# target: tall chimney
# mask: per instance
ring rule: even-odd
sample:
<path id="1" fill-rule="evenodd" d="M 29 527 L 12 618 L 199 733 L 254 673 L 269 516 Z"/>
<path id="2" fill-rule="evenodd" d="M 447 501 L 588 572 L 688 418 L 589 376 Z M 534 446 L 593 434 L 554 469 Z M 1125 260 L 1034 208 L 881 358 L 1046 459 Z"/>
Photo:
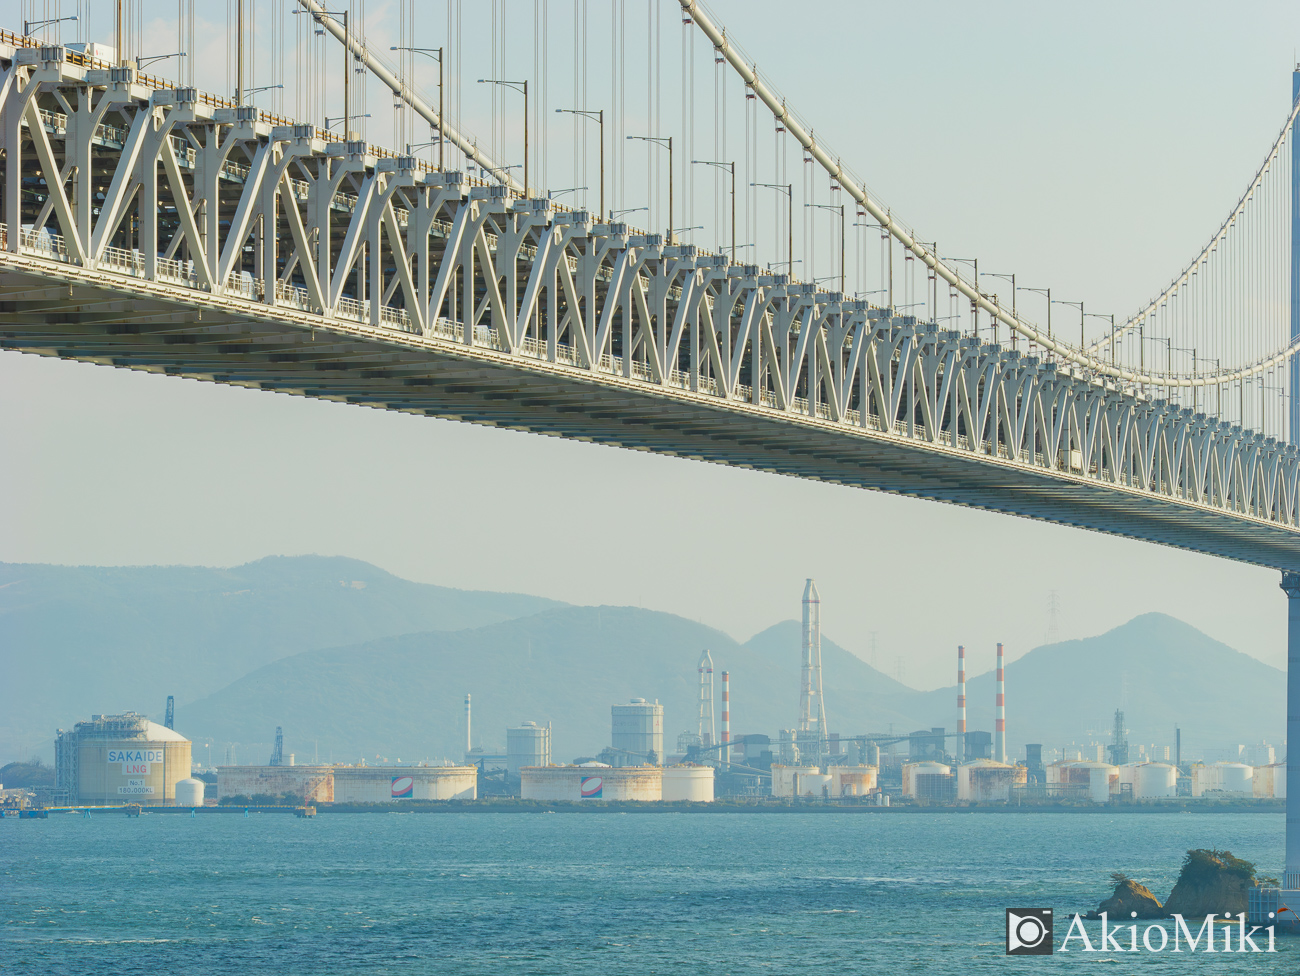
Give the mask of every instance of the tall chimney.
<path id="1" fill-rule="evenodd" d="M 1006 746 L 1005 705 L 1004 663 L 1004 647 L 1000 641 L 997 645 L 997 670 L 996 677 L 997 687 L 996 700 L 995 751 L 995 760 L 1001 763 L 1006 763 L 1007 759 Z"/>
<path id="2" fill-rule="evenodd" d="M 809 578 L 806 583 L 802 604 L 801 708 L 799 730 L 805 732 L 816 730 L 819 747 L 818 763 L 826 750 L 826 724 L 822 680 L 820 633 L 820 598 L 814 580 Z"/>
<path id="3" fill-rule="evenodd" d="M 471 696 L 468 692 L 465 697 L 466 737 L 466 752 L 467 756 L 472 749 L 471 700 Z"/>
<path id="4" fill-rule="evenodd" d="M 957 698 L 958 714 L 958 747 L 957 758 L 959 763 L 966 761 L 966 742 L 967 724 L 965 651 L 964 646 L 958 645 L 958 670 L 957 674 L 958 688 Z"/>
<path id="5" fill-rule="evenodd" d="M 725 670 L 722 673 L 722 694 L 721 739 L 723 746 L 721 753 L 722 757 L 722 765 L 725 770 L 730 758 L 730 727 L 729 704 L 729 672 Z"/>

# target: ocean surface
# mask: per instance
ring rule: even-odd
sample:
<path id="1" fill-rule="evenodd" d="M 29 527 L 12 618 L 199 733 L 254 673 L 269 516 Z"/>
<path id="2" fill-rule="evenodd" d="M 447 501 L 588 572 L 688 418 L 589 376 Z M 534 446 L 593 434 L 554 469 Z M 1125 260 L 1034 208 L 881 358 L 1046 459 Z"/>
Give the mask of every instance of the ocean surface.
<path id="1" fill-rule="evenodd" d="M 412 814 L 200 816 L 148 815 L 136 819 L 107 814 L 51 816 L 47 821 L 0 820 L 0 969 L 2 973 L 245 976 L 252 974 L 661 974 L 902 973 L 945 974 L 1043 972 L 1295 974 L 1300 971 L 1300 938 L 1278 938 L 1276 954 L 1060 952 L 1048 958 L 1004 955 L 1005 908 L 1050 907 L 1056 911 L 1058 947 L 1070 912 L 1092 909 L 1109 891 L 1108 874 L 1121 869 L 1167 898 L 1187 848 L 1223 848 L 1280 874 L 1285 822 L 1280 814 L 1073 815 L 1069 814 Z"/>

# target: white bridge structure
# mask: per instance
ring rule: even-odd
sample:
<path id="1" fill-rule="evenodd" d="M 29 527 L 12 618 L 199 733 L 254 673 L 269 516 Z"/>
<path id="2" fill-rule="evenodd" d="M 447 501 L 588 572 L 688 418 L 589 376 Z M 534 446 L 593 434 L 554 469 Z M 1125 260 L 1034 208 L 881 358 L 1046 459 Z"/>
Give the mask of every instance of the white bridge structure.
<path id="1" fill-rule="evenodd" d="M 312 0 L 299 4 L 483 174 L 477 178 L 353 138 L 348 118 L 342 136 L 231 99 L 144 75 L 136 66 L 6 33 L 0 36 L 0 348 L 536 432 L 944 501 L 1156 542 L 1282 570 L 1292 599 L 1289 740 L 1300 741 L 1300 466 L 1296 355 L 1300 350 L 1300 275 L 1294 109 L 1259 173 L 1219 233 L 1150 305 L 1092 341 L 1067 342 L 1049 326 L 1036 326 L 904 226 L 819 141 L 696 1 L 679 0 L 686 22 L 740 78 L 747 99 L 770 110 L 779 134 L 798 143 L 806 164 L 822 169 L 858 216 L 875 222 L 890 249 L 925 270 L 927 287 L 969 305 L 974 328 L 963 329 L 798 280 L 789 273 L 734 259 L 736 247 L 709 250 L 681 241 L 672 225 L 650 233 L 603 213 L 567 208 L 514 178 L 376 59 L 353 33 Z M 1178 302 L 1199 308 L 1198 329 L 1215 309 L 1184 298 L 1219 267 L 1242 268 L 1232 253 L 1239 228 L 1266 199 L 1291 211 L 1289 300 L 1280 313 L 1239 299 L 1218 332 L 1233 336 L 1192 348 L 1190 369 L 1173 367 L 1182 339 Z M 1300 889 L 1300 755 L 1289 770 L 1287 889 Z M 1267 313 L 1285 330 L 1243 344 Z"/>

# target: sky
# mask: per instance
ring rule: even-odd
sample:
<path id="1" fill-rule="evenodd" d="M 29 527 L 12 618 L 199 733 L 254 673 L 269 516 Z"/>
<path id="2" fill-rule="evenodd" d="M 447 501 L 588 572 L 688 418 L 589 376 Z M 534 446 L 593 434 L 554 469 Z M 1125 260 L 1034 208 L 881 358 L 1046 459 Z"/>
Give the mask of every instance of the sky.
<path id="1" fill-rule="evenodd" d="M 744 638 L 798 612 L 805 577 L 818 579 L 825 634 L 916 688 L 952 684 L 956 644 L 966 644 L 973 673 L 992 668 L 995 642 L 1004 641 L 1012 660 L 1046 640 L 1094 635 L 1147 611 L 1167 612 L 1270 664 L 1284 668 L 1285 605 L 1275 573 L 1151 545 L 940 504 L 610 448 L 4 352 L 0 357 L 0 560 L 73 564 L 237 564 L 272 554 L 338 554 L 364 559 L 409 579 L 458 587 L 529 592 L 574 603 L 636 605 L 682 614 Z M 793 18 L 787 2 L 712 0 L 713 13 L 820 136 L 922 237 L 1102 310 L 1121 314 L 1141 306 L 1200 249 L 1250 180 L 1288 113 L 1300 11 L 1296 4 L 948 4 L 809 3 Z M 554 188 L 576 184 L 569 128 L 552 128 L 544 179 Z M 463 78 L 487 76 L 490 50 L 480 38 L 463 52 Z M 435 12 L 402 38 L 437 46 L 446 18 Z M 680 18 L 665 5 L 662 51 L 680 57 Z M 573 91 L 567 63 L 550 79 L 552 107 Z M 627 159 L 623 204 L 637 206 L 638 156 Z M 664 79 L 662 118 L 680 118 L 680 91 Z M 462 118 L 491 110 L 478 89 L 467 83 Z M 696 215 L 713 215 L 712 178 L 698 182 Z M 366 20 L 377 37 L 396 5 L 371 4 Z M 712 78 L 697 73 L 701 117 L 712 112 Z M 773 135 L 763 122 L 758 165 L 771 163 Z M 532 16 L 532 0 L 507 0 L 507 14 Z M 7 0 L 0 5 L 11 28 L 27 7 Z M 393 138 L 376 110 L 369 139 Z M 755 213 L 757 237 L 770 222 L 770 200 Z M 170 28 L 159 4 L 158 36 Z"/>

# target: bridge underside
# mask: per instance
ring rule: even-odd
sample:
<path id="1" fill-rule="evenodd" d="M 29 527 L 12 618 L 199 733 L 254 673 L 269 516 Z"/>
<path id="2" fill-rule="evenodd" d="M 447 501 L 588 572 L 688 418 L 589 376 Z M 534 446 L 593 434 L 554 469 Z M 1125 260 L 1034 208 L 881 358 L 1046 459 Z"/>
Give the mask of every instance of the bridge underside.
<path id="1" fill-rule="evenodd" d="M 134 294 L 96 282 L 93 274 L 70 269 L 62 282 L 34 269 L 0 272 L 0 348 L 364 405 L 638 449 L 935 500 L 1054 522 L 1221 556 L 1256 565 L 1300 572 L 1300 551 L 1293 534 L 1270 524 L 1117 487 L 1070 479 L 1000 458 L 974 461 L 969 453 L 938 445 L 918 449 L 917 443 L 866 428 L 854 432 L 798 414 L 779 415 L 738 402 L 674 392 L 661 394 L 629 381 L 623 390 L 606 375 L 597 383 L 588 371 L 544 361 L 525 366 L 518 358 L 440 340 L 343 323 L 326 326 L 276 310 L 274 318 L 255 318 L 213 296 L 196 294 L 190 306 L 167 300 L 144 284 Z"/>

